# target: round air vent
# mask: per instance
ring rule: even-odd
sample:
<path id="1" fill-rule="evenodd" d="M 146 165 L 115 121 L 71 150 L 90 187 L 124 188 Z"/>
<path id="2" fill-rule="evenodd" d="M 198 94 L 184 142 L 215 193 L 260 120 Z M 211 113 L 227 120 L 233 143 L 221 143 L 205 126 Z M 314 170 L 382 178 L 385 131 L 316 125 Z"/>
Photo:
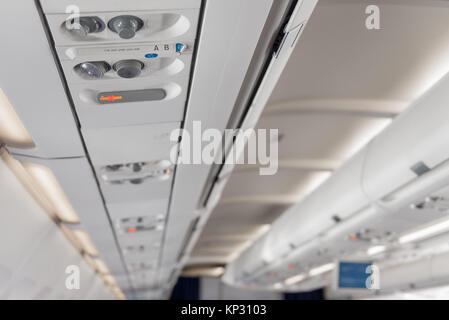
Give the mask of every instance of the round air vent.
<path id="1" fill-rule="evenodd" d="M 108 23 L 108 26 L 110 30 L 117 33 L 122 39 L 130 39 L 134 37 L 136 32 L 142 28 L 144 24 L 142 20 L 136 16 L 126 15 L 123 15 L 112 18 Z"/>
<path id="2" fill-rule="evenodd" d="M 134 78 L 140 75 L 141 71 L 144 67 L 144 65 L 141 61 L 137 60 L 121 60 L 114 64 L 113 68 L 121 78 Z"/>
<path id="3" fill-rule="evenodd" d="M 93 33 L 97 33 L 103 31 L 105 28 L 105 24 L 99 17 L 93 16 L 89 16 L 87 17 L 80 17 L 77 19 L 73 19 L 65 22 L 65 28 L 71 33 L 80 38 L 85 38 L 88 34 Z"/>
<path id="4" fill-rule="evenodd" d="M 103 77 L 105 73 L 111 69 L 110 65 L 106 62 L 102 61 L 94 61 L 92 62 L 84 62 L 79 64 L 74 67 L 75 71 L 76 72 L 82 77 L 86 79 L 99 79 Z"/>

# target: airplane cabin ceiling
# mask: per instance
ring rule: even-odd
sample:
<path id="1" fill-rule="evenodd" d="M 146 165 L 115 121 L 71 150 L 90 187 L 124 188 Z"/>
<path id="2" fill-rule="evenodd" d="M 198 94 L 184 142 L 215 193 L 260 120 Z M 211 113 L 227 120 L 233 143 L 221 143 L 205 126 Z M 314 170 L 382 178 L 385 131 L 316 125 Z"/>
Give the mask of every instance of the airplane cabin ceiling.
<path id="1" fill-rule="evenodd" d="M 390 123 L 393 118 L 405 109 L 449 70 L 449 25 L 447 21 L 449 6 L 448 1 L 415 1 L 387 0 L 375 1 L 380 8 L 380 30 L 368 30 L 365 26 L 365 8 L 371 1 L 349 0 L 320 0 L 282 74 L 258 123 L 257 128 L 279 129 L 279 170 L 275 176 L 261 176 L 255 165 L 240 165 L 236 167 L 190 258 L 189 265 L 226 264 L 233 260 L 258 237 L 268 230 L 269 224 L 291 205 L 300 201 L 330 176 L 332 172 Z"/>

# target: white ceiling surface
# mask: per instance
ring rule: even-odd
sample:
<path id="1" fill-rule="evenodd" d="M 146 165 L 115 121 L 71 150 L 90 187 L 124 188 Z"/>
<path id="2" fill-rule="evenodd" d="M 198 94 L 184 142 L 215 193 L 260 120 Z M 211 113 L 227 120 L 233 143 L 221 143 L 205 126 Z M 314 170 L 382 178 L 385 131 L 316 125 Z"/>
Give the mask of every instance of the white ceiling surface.
<path id="1" fill-rule="evenodd" d="M 272 222 L 291 204 L 301 200 L 329 176 L 332 171 L 339 166 L 391 122 L 391 118 L 399 113 L 449 71 L 449 25 L 447 21 L 449 6 L 448 1 L 375 1 L 380 8 L 380 30 L 369 30 L 365 28 L 365 7 L 372 2 L 356 0 L 320 0 L 262 115 L 257 127 L 279 129 L 279 172 L 273 176 L 260 176 L 257 167 L 241 165 L 235 169 L 219 203 L 208 222 L 191 256 L 189 264 L 219 264 L 229 262 L 260 233 L 255 231 Z"/>
<path id="2" fill-rule="evenodd" d="M 449 286 L 440 286 L 438 287 L 434 287 L 422 289 L 415 290 L 399 291 L 386 295 L 375 296 L 365 299 L 368 300 L 449 300 Z"/>

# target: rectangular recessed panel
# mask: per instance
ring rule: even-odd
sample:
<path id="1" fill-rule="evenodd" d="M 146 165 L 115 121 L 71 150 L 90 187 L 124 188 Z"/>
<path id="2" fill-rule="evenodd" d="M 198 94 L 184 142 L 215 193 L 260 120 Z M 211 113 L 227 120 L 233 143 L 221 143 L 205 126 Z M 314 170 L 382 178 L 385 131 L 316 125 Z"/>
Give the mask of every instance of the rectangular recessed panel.
<path id="1" fill-rule="evenodd" d="M 115 185 L 113 184 L 101 183 L 101 188 L 104 196 L 107 203 L 115 204 L 116 203 L 125 203 L 134 202 L 149 201 L 163 198 L 167 198 L 170 194 L 172 179 L 162 181 L 149 181 L 138 184 Z M 132 215 L 133 211 L 128 213 Z"/>
<path id="2" fill-rule="evenodd" d="M 165 89 L 143 89 L 139 90 L 113 91 L 106 92 L 102 92 L 98 93 L 97 97 L 97 101 L 101 104 L 111 104 L 131 102 L 152 101 L 163 100 L 167 95 Z"/>
<path id="3" fill-rule="evenodd" d="M 115 203 L 107 203 L 107 207 L 110 215 L 113 220 L 116 220 L 133 216 L 151 216 L 155 218 L 155 220 L 157 216 L 165 216 L 167 212 L 169 199 L 167 198 L 163 198 L 159 199 L 140 201 L 127 202 Z"/>
<path id="4" fill-rule="evenodd" d="M 87 129 L 82 130 L 85 141 L 91 158 L 94 165 L 101 166 L 136 162 L 143 161 L 150 161 L 169 160 L 172 147 L 177 145 L 177 141 L 171 141 L 170 136 L 173 130 L 179 129 L 179 123 L 159 123 L 161 124 L 142 125 L 118 127 Z"/>
<path id="5" fill-rule="evenodd" d="M 178 40 L 183 40 L 195 37 L 198 20 L 200 1 L 198 1 L 198 8 L 186 9 L 175 9 L 171 8 L 163 9 L 160 8 L 151 10 L 151 5 L 153 1 L 148 2 L 147 9 L 137 10 L 135 6 L 128 4 L 126 9 L 122 10 L 112 10 L 111 1 L 105 0 L 102 6 L 108 8 L 108 12 L 102 12 L 98 10 L 87 11 L 87 6 L 78 5 L 75 9 L 70 2 L 71 7 L 60 6 L 60 11 L 57 13 L 45 13 L 51 31 L 55 41 L 56 46 L 77 46 L 94 45 L 112 43 L 148 42 L 161 41 L 169 39 Z M 109 26 L 112 19 L 124 15 L 133 16 L 139 18 L 142 22 L 142 26 L 129 38 L 122 38 L 118 32 L 114 32 Z M 96 17 L 99 22 L 95 32 L 87 33 L 78 33 L 76 28 L 71 27 L 73 24 L 72 19 L 76 8 L 78 10 L 80 17 Z M 179 7 L 184 8 L 183 1 L 179 1 Z M 95 2 L 101 6 L 101 1 Z M 66 8 L 71 10 L 66 14 Z"/>

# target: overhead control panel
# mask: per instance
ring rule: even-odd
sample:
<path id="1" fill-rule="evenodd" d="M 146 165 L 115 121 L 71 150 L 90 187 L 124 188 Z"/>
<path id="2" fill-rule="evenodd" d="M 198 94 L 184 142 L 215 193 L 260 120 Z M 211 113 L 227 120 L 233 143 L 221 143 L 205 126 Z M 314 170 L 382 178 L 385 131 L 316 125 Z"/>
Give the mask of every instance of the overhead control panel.
<path id="1" fill-rule="evenodd" d="M 191 69 L 191 65 L 199 12 L 198 8 L 185 9 L 151 10 L 152 4 L 147 5 L 147 10 L 135 11 L 132 5 L 128 6 L 134 11 L 100 11 L 84 11 L 84 1 L 75 1 L 75 5 L 71 5 L 67 7 L 59 6 L 57 12 L 46 12 L 46 17 L 73 101 L 82 127 L 129 125 L 133 124 L 175 121 L 182 121 Z M 42 1 L 45 11 L 46 4 L 55 1 Z M 111 6 L 106 0 L 104 5 L 110 10 Z"/>
<path id="2" fill-rule="evenodd" d="M 79 122 L 81 133 L 108 211 L 128 274 L 115 274 L 116 278 L 128 277 L 134 291 L 157 285 L 157 270 L 164 236 L 167 213 L 175 166 L 170 160 L 170 152 L 177 147 L 177 141 L 170 141 L 171 132 L 179 128 L 185 114 L 201 1 L 197 0 L 140 1 L 132 0 L 124 2 L 73 0 L 40 0 L 41 6 L 68 91 L 69 97 Z"/>

